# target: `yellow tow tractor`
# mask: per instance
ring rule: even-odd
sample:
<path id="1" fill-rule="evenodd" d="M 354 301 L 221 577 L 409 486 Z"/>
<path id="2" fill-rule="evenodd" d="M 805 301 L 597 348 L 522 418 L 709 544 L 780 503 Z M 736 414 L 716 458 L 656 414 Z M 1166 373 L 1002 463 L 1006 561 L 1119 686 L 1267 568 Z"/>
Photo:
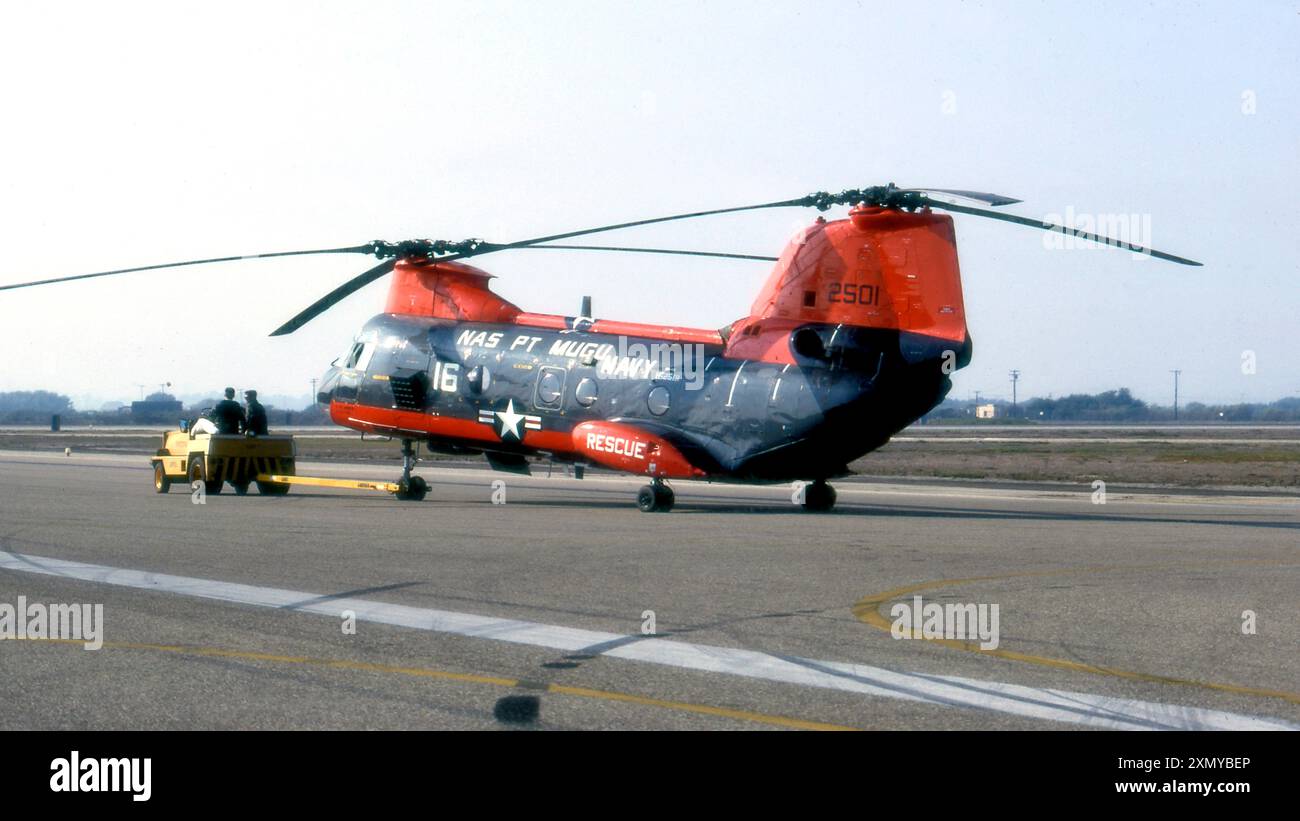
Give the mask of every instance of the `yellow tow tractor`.
<path id="1" fill-rule="evenodd" d="M 237 495 L 244 495 L 255 482 L 261 494 L 275 496 L 287 494 L 295 471 L 296 443 L 291 435 L 254 436 L 193 433 L 180 430 L 164 432 L 162 446 L 151 459 L 156 493 L 168 493 L 173 482 L 188 483 L 203 482 L 206 494 L 220 494 L 224 482 L 229 482 Z"/>
<path id="2" fill-rule="evenodd" d="M 422 499 L 429 487 L 422 477 L 413 477 L 407 486 L 393 482 L 299 476 L 295 474 L 296 444 L 292 435 L 270 435 L 254 436 L 195 433 L 172 429 L 164 433 L 162 445 L 151 458 L 156 493 L 168 493 L 173 483 L 178 482 L 192 486 L 194 482 L 203 482 L 206 494 L 219 494 L 227 481 L 239 496 L 245 495 L 254 483 L 262 495 L 281 496 L 288 493 L 291 485 L 387 492 L 401 499 Z"/>

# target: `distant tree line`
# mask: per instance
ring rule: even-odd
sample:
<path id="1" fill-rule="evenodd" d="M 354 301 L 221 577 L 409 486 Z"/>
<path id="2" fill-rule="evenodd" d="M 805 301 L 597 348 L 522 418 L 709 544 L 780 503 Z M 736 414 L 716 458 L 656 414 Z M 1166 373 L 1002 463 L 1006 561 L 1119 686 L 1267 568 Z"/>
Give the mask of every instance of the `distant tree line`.
<path id="1" fill-rule="evenodd" d="M 951 421 L 974 419 L 976 405 L 995 405 L 995 420 L 1013 420 L 1110 423 L 1141 422 L 1175 422 L 1174 409 L 1170 406 L 1150 404 L 1134 397 L 1127 387 L 1095 394 L 1073 394 L 1057 398 L 1030 398 L 1013 407 L 1010 402 L 999 400 L 977 402 L 970 400 L 947 400 L 927 416 L 927 421 Z M 1179 406 L 1177 417 L 1178 422 L 1300 422 L 1300 397 L 1289 397 L 1266 403 L 1210 404 L 1195 401 Z"/>
<path id="2" fill-rule="evenodd" d="M 1031 398 L 1018 407 L 1020 416 L 1033 419 L 1104 422 L 1143 421 L 1152 419 L 1153 407 L 1132 396 L 1127 388 L 1095 394 L 1074 394 L 1056 399 Z"/>
<path id="3" fill-rule="evenodd" d="M 51 391 L 24 391 L 0 392 L 0 425 L 48 425 L 53 415 L 59 415 L 63 425 L 119 425 L 140 424 L 139 420 L 132 418 L 129 404 L 115 410 L 89 411 L 77 410 L 69 397 Z M 268 417 L 272 425 L 322 425 L 330 423 L 325 410 L 314 404 L 303 409 L 284 409 L 267 405 Z M 195 402 L 184 408 L 182 415 L 187 419 L 196 417 L 203 411 L 215 405 L 219 399 L 215 397 Z M 176 400 L 171 394 L 155 391 L 144 400 L 152 402 Z M 170 421 L 175 424 L 179 419 Z"/>
<path id="4" fill-rule="evenodd" d="M 72 410 L 72 405 L 69 397 L 51 392 L 38 390 L 39 391 L 22 391 L 0 392 L 0 423 L 15 424 L 24 424 L 48 422 L 51 416 L 57 414 L 69 415 Z"/>
<path id="5" fill-rule="evenodd" d="M 1095 394 L 1074 394 L 1057 398 L 1030 398 L 1013 408 L 1010 402 L 995 400 L 977 403 L 971 400 L 947 400 L 926 417 L 926 421 L 974 421 L 976 404 L 993 404 L 996 409 L 995 420 L 1114 423 L 1135 422 L 1173 422 L 1173 407 L 1145 403 L 1133 396 L 1127 387 Z M 47 390 L 0 392 L 0 424 L 46 425 L 56 413 L 64 425 L 113 424 L 134 424 L 128 406 L 120 410 L 98 411 L 77 411 L 68 397 Z M 1300 422 L 1300 397 L 1290 397 L 1266 403 L 1211 404 L 1191 402 L 1179 408 L 1178 422 Z M 272 425 L 321 425 L 330 423 L 326 411 L 314 404 L 302 409 L 285 409 L 267 406 Z M 217 403 L 217 397 L 192 403 L 183 412 L 189 419 Z M 149 395 L 148 400 L 172 400 L 171 394 L 157 393 Z"/>

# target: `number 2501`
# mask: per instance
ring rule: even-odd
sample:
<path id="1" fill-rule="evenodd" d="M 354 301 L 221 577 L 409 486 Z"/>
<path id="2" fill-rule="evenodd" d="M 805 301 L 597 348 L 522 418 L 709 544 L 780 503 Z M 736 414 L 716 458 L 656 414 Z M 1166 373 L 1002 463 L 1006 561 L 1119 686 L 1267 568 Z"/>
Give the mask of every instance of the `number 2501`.
<path id="1" fill-rule="evenodd" d="M 878 291 L 878 286 L 866 284 L 860 285 L 834 283 L 829 286 L 828 301 L 834 303 L 869 305 L 877 305 Z"/>

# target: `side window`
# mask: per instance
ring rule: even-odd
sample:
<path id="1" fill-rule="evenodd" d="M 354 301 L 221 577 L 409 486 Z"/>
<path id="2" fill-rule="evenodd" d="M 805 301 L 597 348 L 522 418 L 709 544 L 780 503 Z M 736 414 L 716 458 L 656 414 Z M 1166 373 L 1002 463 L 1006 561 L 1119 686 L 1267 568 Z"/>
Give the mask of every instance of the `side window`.
<path id="1" fill-rule="evenodd" d="M 539 372 L 534 404 L 538 408 L 558 409 L 560 405 L 563 395 L 566 370 L 552 367 L 543 367 Z"/>
<path id="2" fill-rule="evenodd" d="M 578 403 L 585 407 L 589 407 L 597 400 L 599 393 L 598 385 L 592 378 L 583 378 L 577 385 L 575 389 L 575 398 Z"/>
<path id="3" fill-rule="evenodd" d="M 363 371 L 367 370 L 375 351 L 376 346 L 374 342 L 359 343 L 355 344 L 346 364 L 347 368 Z"/>
<path id="4" fill-rule="evenodd" d="M 362 343 L 354 341 L 343 355 L 333 361 L 330 365 L 344 369 L 348 369 L 353 367 L 356 360 L 360 353 Z"/>
<path id="5" fill-rule="evenodd" d="M 471 391 L 476 394 L 481 394 L 489 388 L 491 383 L 491 377 L 489 369 L 485 366 L 481 365 L 476 365 L 467 372 L 466 377 L 466 384 Z"/>
<path id="6" fill-rule="evenodd" d="M 662 415 L 668 411 L 670 404 L 670 395 L 668 389 L 663 386 L 656 386 L 651 389 L 647 396 L 647 406 L 651 413 L 657 416 Z"/>

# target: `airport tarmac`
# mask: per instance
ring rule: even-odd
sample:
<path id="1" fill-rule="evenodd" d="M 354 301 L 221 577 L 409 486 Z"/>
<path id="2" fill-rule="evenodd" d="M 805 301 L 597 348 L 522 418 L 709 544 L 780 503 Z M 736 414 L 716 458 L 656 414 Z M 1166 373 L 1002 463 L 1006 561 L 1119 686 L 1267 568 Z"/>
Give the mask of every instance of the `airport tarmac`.
<path id="1" fill-rule="evenodd" d="M 0 451 L 0 602 L 103 604 L 103 648 L 35 639 L 0 641 L 0 728 L 799 729 L 1295 729 L 1300 727 L 1300 500 L 1293 496 L 1112 492 L 1098 505 L 1091 487 L 838 482 L 839 506 L 829 514 L 805 514 L 793 503 L 791 488 L 676 483 L 677 508 L 668 514 L 642 514 L 633 505 L 638 479 L 610 476 L 529 478 L 465 468 L 423 467 L 433 491 L 422 503 L 401 503 L 382 493 L 298 489 L 283 498 L 221 494 L 197 504 L 186 486 L 155 495 L 146 458 L 125 455 Z M 998 605 L 998 647 L 985 651 L 968 642 L 893 638 L 891 606 L 922 603 Z M 371 479 L 394 479 L 396 466 L 303 463 L 302 474 Z"/>

